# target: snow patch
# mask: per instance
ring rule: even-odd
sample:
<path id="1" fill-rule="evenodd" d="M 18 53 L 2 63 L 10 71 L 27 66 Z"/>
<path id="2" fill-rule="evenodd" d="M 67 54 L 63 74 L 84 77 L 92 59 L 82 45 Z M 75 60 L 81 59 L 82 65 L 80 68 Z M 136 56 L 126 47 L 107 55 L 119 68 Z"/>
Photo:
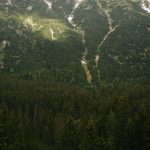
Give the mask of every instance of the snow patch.
<path id="1" fill-rule="evenodd" d="M 68 17 L 68 21 L 69 21 L 71 25 L 75 27 L 77 25 L 73 23 L 74 15 L 73 14 Z"/>
<path id="2" fill-rule="evenodd" d="M 82 66 L 83 65 L 87 65 L 87 62 L 82 60 L 81 61 Z"/>
<path id="3" fill-rule="evenodd" d="M 90 85 L 92 82 L 92 75 L 88 67 L 88 63 L 86 58 L 87 58 L 88 53 L 88 49 L 86 47 L 85 50 L 82 56 L 81 63 L 82 66 L 87 78 L 87 80 L 89 83 Z M 83 42 L 83 44 L 84 44 L 84 43 Z"/>
<path id="4" fill-rule="evenodd" d="M 33 8 L 33 6 L 28 6 L 27 9 L 29 11 L 31 11 Z"/>
<path id="5" fill-rule="evenodd" d="M 76 0 L 75 3 L 75 9 L 79 7 L 79 5 L 84 1 L 82 0 Z"/>
<path id="6" fill-rule="evenodd" d="M 52 1 L 44 0 L 43 0 L 45 4 L 46 3 L 48 5 L 48 9 L 51 10 L 52 10 Z"/>
<path id="7" fill-rule="evenodd" d="M 67 19 L 68 19 L 68 20 L 72 26 L 76 26 L 73 22 L 74 17 L 74 13 L 76 10 L 84 0 L 75 0 L 75 4 L 72 11 L 71 12 Z"/>
<path id="8" fill-rule="evenodd" d="M 142 0 L 141 7 L 142 5 L 142 9 L 149 13 L 150 13 L 150 0 Z"/>

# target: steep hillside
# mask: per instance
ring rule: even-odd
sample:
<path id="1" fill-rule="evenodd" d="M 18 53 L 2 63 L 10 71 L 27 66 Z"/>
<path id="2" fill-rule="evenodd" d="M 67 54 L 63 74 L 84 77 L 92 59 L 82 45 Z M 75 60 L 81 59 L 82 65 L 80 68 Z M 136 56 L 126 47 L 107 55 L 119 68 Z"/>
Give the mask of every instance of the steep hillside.
<path id="1" fill-rule="evenodd" d="M 92 85 L 100 85 L 103 81 L 124 80 L 134 80 L 138 81 L 149 80 L 150 68 L 149 70 L 150 60 L 150 13 L 149 0 L 69 0 L 2 0 L 0 4 L 0 70 L 1 76 L 9 75 L 22 77 L 26 79 L 31 78 L 39 78 L 62 82 L 83 84 L 88 83 Z"/>

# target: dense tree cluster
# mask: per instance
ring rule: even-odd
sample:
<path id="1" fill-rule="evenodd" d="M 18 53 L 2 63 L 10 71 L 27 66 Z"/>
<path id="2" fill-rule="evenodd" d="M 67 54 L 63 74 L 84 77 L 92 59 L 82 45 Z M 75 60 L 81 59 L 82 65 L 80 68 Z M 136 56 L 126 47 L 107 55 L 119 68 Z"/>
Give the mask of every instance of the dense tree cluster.
<path id="1" fill-rule="evenodd" d="M 102 86 L 102 88 L 99 92 L 79 88 L 79 87 L 53 83 L 46 81 L 41 81 L 9 80 L 0 80 L 0 149 L 5 150 L 78 150 L 146 150 L 150 149 L 150 89 L 149 85 L 140 85 L 128 83 L 116 83 L 106 86 Z"/>

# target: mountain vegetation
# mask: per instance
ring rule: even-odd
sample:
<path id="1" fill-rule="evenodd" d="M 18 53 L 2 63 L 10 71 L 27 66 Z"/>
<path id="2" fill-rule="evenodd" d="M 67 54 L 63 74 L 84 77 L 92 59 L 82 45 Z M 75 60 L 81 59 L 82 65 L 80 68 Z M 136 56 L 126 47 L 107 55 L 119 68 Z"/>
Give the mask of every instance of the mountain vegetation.
<path id="1" fill-rule="evenodd" d="M 53 81 L 74 84 L 84 84 L 89 83 L 94 85 L 98 85 L 104 81 L 112 82 L 114 80 L 135 80 L 136 82 L 141 81 L 148 81 L 150 72 L 149 67 L 150 63 L 149 59 L 150 53 L 150 31 L 150 17 L 149 13 L 142 9 L 139 1 L 109 0 L 78 0 L 74 1 L 60 0 L 26 0 L 22 1 L 18 0 L 3 0 L 0 4 L 0 31 L 1 39 L 0 50 L 0 72 L 1 76 L 5 76 L 9 75 L 19 77 L 29 74 L 34 78 L 44 78 Z"/>
<path id="2" fill-rule="evenodd" d="M 150 150 L 150 44 L 150 0 L 0 0 L 0 150 Z"/>

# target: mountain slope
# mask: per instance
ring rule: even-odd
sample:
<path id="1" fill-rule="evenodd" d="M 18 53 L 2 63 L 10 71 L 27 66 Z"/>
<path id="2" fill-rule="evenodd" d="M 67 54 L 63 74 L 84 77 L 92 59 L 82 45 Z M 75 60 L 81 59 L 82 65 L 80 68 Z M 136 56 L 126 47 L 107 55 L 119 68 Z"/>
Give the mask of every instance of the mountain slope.
<path id="1" fill-rule="evenodd" d="M 0 55 L 0 73 L 3 75 L 23 76 L 25 78 L 41 78 L 70 83 L 77 83 L 82 84 L 89 83 L 94 85 L 98 85 L 104 81 L 123 80 L 131 80 L 133 79 L 138 81 L 149 80 L 150 50 L 150 25 L 149 4 L 149 0 L 145 1 L 133 0 L 86 0 L 26 0 L 22 1 L 18 0 L 3 0 L 0 4 L 0 38 L 1 42 Z"/>

